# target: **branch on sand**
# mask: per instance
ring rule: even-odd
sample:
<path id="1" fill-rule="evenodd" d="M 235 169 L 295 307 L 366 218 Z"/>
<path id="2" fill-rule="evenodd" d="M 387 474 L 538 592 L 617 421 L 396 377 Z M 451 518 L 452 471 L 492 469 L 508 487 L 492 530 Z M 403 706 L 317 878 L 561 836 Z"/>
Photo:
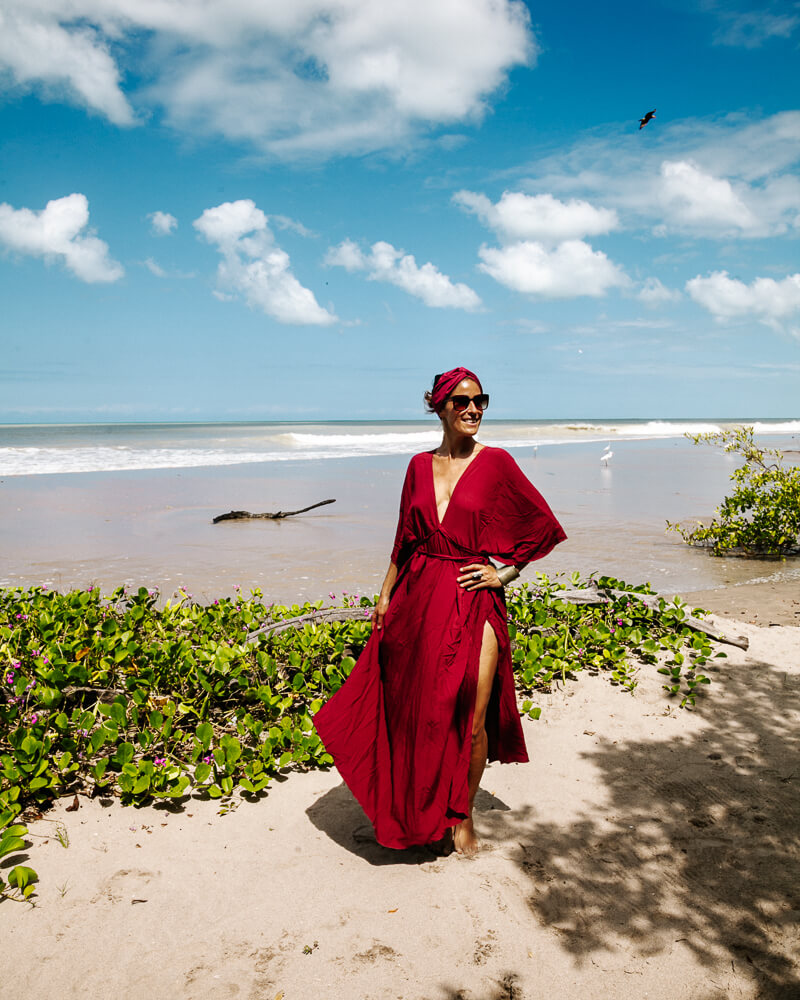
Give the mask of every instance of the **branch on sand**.
<path id="1" fill-rule="evenodd" d="M 246 511 L 234 511 L 213 517 L 213 524 L 228 520 L 257 519 L 262 519 L 277 520 L 303 513 L 325 505 L 334 503 L 336 499 L 327 499 L 301 509 L 292 511 L 281 511 L 275 512 L 253 513 Z"/>

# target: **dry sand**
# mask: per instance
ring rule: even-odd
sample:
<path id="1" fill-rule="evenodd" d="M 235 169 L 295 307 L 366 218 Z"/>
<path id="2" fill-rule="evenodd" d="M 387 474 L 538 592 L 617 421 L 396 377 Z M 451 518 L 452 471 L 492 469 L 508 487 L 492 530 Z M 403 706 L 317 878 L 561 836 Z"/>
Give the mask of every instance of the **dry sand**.
<path id="1" fill-rule="evenodd" d="M 730 646 L 699 709 L 684 712 L 665 700 L 654 668 L 643 668 L 634 697 L 611 687 L 606 679 L 588 675 L 545 698 L 542 720 L 525 726 L 533 764 L 487 769 L 476 822 L 488 845 L 475 860 L 436 858 L 423 849 L 399 853 L 375 845 L 362 813 L 335 773 L 291 774 L 260 801 L 218 815 L 218 804 L 191 799 L 178 812 L 156 807 L 137 809 L 82 799 L 79 811 L 68 813 L 64 799 L 31 828 L 37 844 L 30 857 L 41 879 L 35 908 L 7 902 L 0 905 L 0 939 L 3 943 L 2 999 L 130 998 L 134 1000 L 323 1000 L 327 998 L 427 1000 L 622 998 L 629 1000 L 788 1000 L 800 997 L 800 804 L 800 628 L 756 626 L 744 621 L 723 626 L 752 640 L 748 654 Z M 65 823 L 70 841 L 66 850 L 53 835 L 55 820 Z"/>

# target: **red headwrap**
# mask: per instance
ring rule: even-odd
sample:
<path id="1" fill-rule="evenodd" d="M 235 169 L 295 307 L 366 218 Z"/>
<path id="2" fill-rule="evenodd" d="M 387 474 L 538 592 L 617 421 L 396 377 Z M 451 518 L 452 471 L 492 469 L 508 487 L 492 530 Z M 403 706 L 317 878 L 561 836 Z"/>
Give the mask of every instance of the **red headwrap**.
<path id="1" fill-rule="evenodd" d="M 458 367 L 437 376 L 431 393 L 430 404 L 437 414 L 441 412 L 454 388 L 464 379 L 470 379 L 476 382 L 482 392 L 482 387 L 479 379 L 473 372 L 463 367 Z"/>

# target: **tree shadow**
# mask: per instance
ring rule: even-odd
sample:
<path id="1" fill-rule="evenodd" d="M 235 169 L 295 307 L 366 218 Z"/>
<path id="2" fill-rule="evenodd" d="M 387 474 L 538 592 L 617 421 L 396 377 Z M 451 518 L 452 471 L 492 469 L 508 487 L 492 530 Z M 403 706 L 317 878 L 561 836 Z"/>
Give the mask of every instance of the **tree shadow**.
<path id="1" fill-rule="evenodd" d="M 341 783 L 323 795 L 307 809 L 306 813 L 313 825 L 341 847 L 375 866 L 396 865 L 418 865 L 431 862 L 438 855 L 435 851 L 424 845 L 403 850 L 388 849 L 377 843 L 372 826 L 360 805 L 345 784 Z M 481 789 L 476 797 L 475 808 L 478 812 L 508 811 L 509 807 L 498 798 Z"/>
<path id="2" fill-rule="evenodd" d="M 800 986 L 797 969 L 800 940 L 800 681 L 766 663 L 749 663 L 726 672 L 697 710 L 706 724 L 699 733 L 665 742 L 603 740 L 582 755 L 595 765 L 608 792 L 608 805 L 588 812 L 568 828 L 544 821 L 531 809 L 485 815 L 480 826 L 498 841 L 511 842 L 512 856 L 530 882 L 529 907 L 541 923 L 557 932 L 559 944 L 581 964 L 600 951 L 645 957 L 687 948 L 726 990 L 745 979 L 754 983 L 762 1000 L 799 1000 Z"/>

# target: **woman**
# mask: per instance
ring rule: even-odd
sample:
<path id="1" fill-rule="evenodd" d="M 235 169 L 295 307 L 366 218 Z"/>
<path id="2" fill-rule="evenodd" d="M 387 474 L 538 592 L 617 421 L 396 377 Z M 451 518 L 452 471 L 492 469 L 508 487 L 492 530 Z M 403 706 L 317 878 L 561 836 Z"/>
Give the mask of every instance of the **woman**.
<path id="1" fill-rule="evenodd" d="M 520 763 L 528 759 L 516 704 L 503 588 L 531 560 L 541 558 L 566 536 L 551 510 L 506 451 L 477 443 L 476 435 L 489 400 L 475 374 L 461 367 L 437 376 L 425 402 L 440 417 L 444 438 L 438 449 L 412 458 L 404 482 L 394 549 L 373 617 L 373 634 L 346 683 L 315 716 L 315 726 L 341 774 L 373 824 L 378 842 L 394 849 L 447 840 L 455 826 L 453 841 L 458 852 L 473 855 L 478 847 L 472 820 L 473 803 L 487 759 Z M 489 560 L 490 555 L 505 566 L 498 570 Z"/>

